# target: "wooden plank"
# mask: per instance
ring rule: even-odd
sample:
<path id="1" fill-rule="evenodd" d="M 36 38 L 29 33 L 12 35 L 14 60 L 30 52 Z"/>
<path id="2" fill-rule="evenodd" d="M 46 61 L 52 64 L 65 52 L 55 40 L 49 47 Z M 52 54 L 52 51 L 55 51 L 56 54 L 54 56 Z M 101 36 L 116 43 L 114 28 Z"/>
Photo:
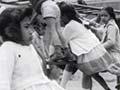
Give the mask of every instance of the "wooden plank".
<path id="1" fill-rule="evenodd" d="M 86 5 L 78 4 L 71 4 L 78 10 L 79 10 L 79 8 L 83 7 L 81 8 L 86 9 L 97 10 L 101 10 L 103 7 L 98 7 Z M 115 13 L 120 14 L 120 10 L 115 10 L 114 9 Z"/>

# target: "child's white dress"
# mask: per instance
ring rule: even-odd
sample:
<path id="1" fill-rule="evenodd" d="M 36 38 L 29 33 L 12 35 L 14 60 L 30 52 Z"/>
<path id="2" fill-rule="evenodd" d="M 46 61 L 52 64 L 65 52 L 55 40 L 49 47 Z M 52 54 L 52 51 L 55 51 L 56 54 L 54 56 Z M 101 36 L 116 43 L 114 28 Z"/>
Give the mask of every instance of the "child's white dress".
<path id="1" fill-rule="evenodd" d="M 47 78 L 43 72 L 42 67 L 42 62 L 41 58 L 40 58 L 32 45 L 26 46 L 25 46 L 18 44 L 8 41 L 10 42 L 4 42 L 2 46 L 0 48 L 0 90 L 64 90 L 63 88 L 58 85 L 55 81 L 52 81 Z"/>
<path id="2" fill-rule="evenodd" d="M 78 63 L 78 68 L 86 74 L 89 75 L 100 72 L 106 70 L 107 70 L 108 66 L 114 62 L 114 60 L 110 56 L 97 38 L 91 31 L 87 29 L 80 23 L 74 20 L 71 20 L 65 27 L 65 29 L 63 31 L 63 35 L 67 43 L 69 43 L 71 50 L 77 57 L 78 55 L 77 65 Z"/>

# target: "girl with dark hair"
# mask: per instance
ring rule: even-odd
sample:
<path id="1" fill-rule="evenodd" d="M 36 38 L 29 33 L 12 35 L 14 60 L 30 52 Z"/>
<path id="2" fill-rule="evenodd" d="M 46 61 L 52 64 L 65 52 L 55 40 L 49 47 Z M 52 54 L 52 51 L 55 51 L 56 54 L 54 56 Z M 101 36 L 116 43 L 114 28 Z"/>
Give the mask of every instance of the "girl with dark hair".
<path id="1" fill-rule="evenodd" d="M 117 22 L 114 10 L 112 7 L 106 7 L 102 9 L 100 14 L 101 18 L 101 21 L 105 24 L 103 30 L 104 28 L 103 36 L 101 42 L 106 49 L 111 55 L 112 56 L 117 60 L 118 63 L 120 60 L 119 61 L 120 56 L 119 58 L 120 54 L 119 52 L 120 50 L 120 38 L 119 29 L 117 25 Z M 93 30 L 97 32 L 97 29 L 92 27 L 91 26 L 91 30 Z"/>
<path id="2" fill-rule="evenodd" d="M 107 21 L 112 19 L 117 23 L 117 21 L 114 10 L 112 7 L 106 7 L 104 8 L 103 8 L 101 12 L 101 16 L 102 18 L 105 17 L 105 12 L 103 11 L 106 11 L 109 15 L 109 19 L 107 18 L 105 20 L 105 18 L 101 20 L 105 23 L 109 22 Z M 107 17 L 107 13 L 106 16 Z M 103 13 L 104 13 L 104 14 L 103 15 Z M 107 19 L 108 19 L 109 20 L 107 20 Z"/>
<path id="3" fill-rule="evenodd" d="M 118 70 L 120 70 L 119 67 L 120 63 L 119 65 L 120 61 L 120 38 L 119 27 L 117 26 L 117 22 L 114 10 L 112 7 L 105 7 L 101 10 L 100 17 L 101 15 L 101 20 L 104 24 L 104 27 L 102 28 L 103 34 L 101 41 L 101 43 L 104 47 L 109 53 L 113 58 L 115 61 L 116 59 L 116 63 L 114 63 L 111 65 L 110 65 L 109 69 L 108 69 L 111 73 L 116 74 L 119 76 L 120 71 Z M 91 29 L 92 30 L 93 30 L 99 33 L 98 29 L 94 27 L 90 27 Z"/>
<path id="4" fill-rule="evenodd" d="M 114 10 L 112 7 L 106 7 L 102 9 L 101 14 L 101 19 L 105 24 L 104 31 L 105 29 L 102 40 L 101 41 L 101 42 L 106 49 L 110 54 L 117 62 L 116 64 L 111 65 L 109 69 L 111 73 L 115 74 L 119 76 L 120 72 L 119 69 L 120 71 L 120 36 L 119 27 L 117 26 L 117 22 Z M 117 82 L 120 83 L 120 77 L 118 77 Z"/>
<path id="5" fill-rule="evenodd" d="M 119 51 L 120 49 L 120 38 L 119 40 L 120 36 L 119 33 L 119 29 L 116 23 L 117 20 L 116 19 L 114 11 L 112 7 L 105 7 L 107 8 L 103 8 L 101 12 L 101 21 L 104 22 L 105 26 L 104 25 L 105 31 L 104 32 L 103 39 L 100 41 L 104 44 L 103 45 L 108 51 L 109 52 L 111 53 L 112 50 L 115 51 L 113 50 L 117 51 L 115 50 Z"/>
<path id="6" fill-rule="evenodd" d="M 29 28 L 28 25 L 26 28 L 26 24 L 28 24 L 29 20 L 29 18 L 24 17 L 20 23 L 19 24 L 20 27 L 16 27 L 15 25 L 11 25 L 11 23 L 13 23 L 10 17 L 6 16 L 0 16 L 0 30 L 1 34 L 3 37 L 4 43 L 1 45 L 0 50 L 0 90 L 65 90 L 61 87 L 54 81 L 49 80 L 45 75 L 42 68 L 42 58 L 39 56 L 34 47 L 31 43 L 32 38 L 32 34 L 34 30 L 34 29 Z"/>
<path id="7" fill-rule="evenodd" d="M 106 90 L 110 90 L 109 88 L 102 77 L 99 76 L 98 72 L 106 70 L 109 65 L 113 63 L 113 61 L 102 45 L 101 45 L 99 41 L 96 37 L 90 30 L 86 29 L 84 25 L 83 25 L 81 20 L 79 20 L 76 14 L 76 13 L 75 9 L 71 6 L 66 4 L 67 5 L 63 4 L 63 6 L 61 3 L 60 7 L 61 13 L 61 17 L 62 23 L 66 24 L 65 25 L 65 28 L 63 32 L 63 36 L 66 41 L 66 45 L 67 43 L 69 47 L 70 46 L 71 51 L 76 55 L 78 59 L 75 61 L 77 62 L 75 66 L 71 66 L 70 64 L 66 65 L 63 75 L 63 79 L 61 84 L 64 88 L 65 85 L 72 73 L 76 72 L 77 69 L 81 70 L 85 75 L 89 75 L 94 77 L 105 89 Z M 83 78 L 83 80 L 85 80 L 83 84 L 84 84 L 83 87 L 85 90 L 91 90 L 92 83 L 91 82 L 91 78 L 87 76 L 88 78 L 87 80 Z M 96 68 L 95 70 L 95 72 L 92 66 L 92 63 L 96 64 L 94 68 Z M 105 62 L 104 61 L 108 63 L 106 67 L 106 64 L 104 63 L 101 63 L 101 61 Z M 91 72 L 90 68 L 92 68 L 92 71 L 94 71 L 94 72 Z M 76 68 L 74 71 L 73 68 Z M 109 58 L 110 60 L 107 59 Z"/>

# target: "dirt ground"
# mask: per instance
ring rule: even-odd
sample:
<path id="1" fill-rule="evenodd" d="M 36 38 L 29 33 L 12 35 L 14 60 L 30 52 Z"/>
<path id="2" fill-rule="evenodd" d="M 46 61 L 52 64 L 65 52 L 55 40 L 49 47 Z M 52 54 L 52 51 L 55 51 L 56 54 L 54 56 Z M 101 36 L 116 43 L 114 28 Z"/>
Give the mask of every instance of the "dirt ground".
<path id="1" fill-rule="evenodd" d="M 81 86 L 81 82 L 82 74 L 79 70 L 73 77 L 73 80 L 70 80 L 67 85 L 66 89 L 69 90 L 83 90 Z M 109 73 L 100 73 L 100 76 L 101 74 L 106 81 L 111 89 L 112 90 L 117 90 L 115 89 L 116 83 L 116 76 Z M 92 90 L 104 90 L 93 78 L 93 86 Z"/>

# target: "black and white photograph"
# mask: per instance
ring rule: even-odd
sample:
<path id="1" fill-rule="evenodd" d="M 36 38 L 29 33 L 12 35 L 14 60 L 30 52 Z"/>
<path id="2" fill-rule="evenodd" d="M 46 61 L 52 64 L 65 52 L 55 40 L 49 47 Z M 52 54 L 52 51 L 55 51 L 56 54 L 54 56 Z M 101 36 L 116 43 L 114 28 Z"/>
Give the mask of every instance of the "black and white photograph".
<path id="1" fill-rule="evenodd" d="M 0 90 L 120 90 L 120 0 L 0 0 Z"/>

